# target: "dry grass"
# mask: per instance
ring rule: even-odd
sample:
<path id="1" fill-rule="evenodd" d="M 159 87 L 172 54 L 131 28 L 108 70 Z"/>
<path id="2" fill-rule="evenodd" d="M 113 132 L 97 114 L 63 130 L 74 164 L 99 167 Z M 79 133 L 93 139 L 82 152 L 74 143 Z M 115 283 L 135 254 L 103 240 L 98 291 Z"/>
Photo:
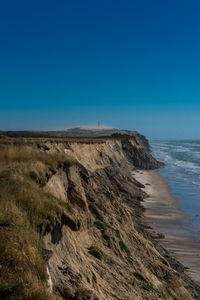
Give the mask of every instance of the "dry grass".
<path id="1" fill-rule="evenodd" d="M 37 148 L 37 143 L 30 144 L 30 145 L 26 143 L 25 145 L 22 144 L 18 141 L 17 145 L 16 143 L 2 143 L 2 141 L 1 140 L 0 147 L 0 163 L 22 162 L 35 161 L 41 161 L 45 163 L 50 166 L 55 167 L 56 162 L 57 163 L 67 163 L 74 162 L 75 161 L 71 158 L 67 157 L 62 153 L 48 153 Z"/>
<path id="2" fill-rule="evenodd" d="M 0 145 L 0 299 L 33 299 L 37 300 L 56 299 L 56 297 L 48 292 L 47 285 L 47 280 L 46 267 L 41 254 L 42 244 L 41 239 L 37 231 L 38 225 L 47 218 L 51 220 L 55 218 L 57 212 L 65 210 L 62 201 L 45 192 L 42 187 L 47 180 L 58 167 L 71 165 L 75 162 L 63 155 L 55 154 L 49 154 L 37 149 L 36 145 L 29 146 L 21 144 L 15 145 L 1 142 Z"/>

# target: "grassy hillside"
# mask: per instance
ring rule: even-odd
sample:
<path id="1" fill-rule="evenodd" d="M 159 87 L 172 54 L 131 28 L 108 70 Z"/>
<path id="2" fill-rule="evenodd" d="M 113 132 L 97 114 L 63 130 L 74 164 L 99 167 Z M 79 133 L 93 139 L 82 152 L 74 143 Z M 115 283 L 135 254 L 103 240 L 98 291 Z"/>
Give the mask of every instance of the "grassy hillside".
<path id="1" fill-rule="evenodd" d="M 6 143 L 1 140 L 0 147 L 0 266 L 0 299 L 53 299 L 53 296 L 49 294 L 46 288 L 46 283 L 47 277 L 45 263 L 42 254 L 42 248 L 41 239 L 38 233 L 38 227 L 44 219 L 53 219 L 58 211 L 68 210 L 68 208 L 64 202 L 45 192 L 42 188 L 50 175 L 59 167 L 76 163 L 65 156 L 57 154 L 52 155 L 42 152 L 37 148 L 37 144 L 30 146 L 10 141 Z"/>

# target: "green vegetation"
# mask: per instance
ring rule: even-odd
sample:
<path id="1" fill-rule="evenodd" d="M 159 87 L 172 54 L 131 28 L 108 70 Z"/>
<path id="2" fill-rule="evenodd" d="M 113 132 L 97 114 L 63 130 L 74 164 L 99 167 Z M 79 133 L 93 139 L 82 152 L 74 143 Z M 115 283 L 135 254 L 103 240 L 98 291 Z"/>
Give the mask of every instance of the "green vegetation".
<path id="1" fill-rule="evenodd" d="M 70 205 L 59 199 L 44 191 L 43 187 L 51 175 L 54 174 L 57 168 L 63 166 L 68 166 L 76 162 L 66 157 L 57 153 L 53 154 L 49 154 L 42 150 L 38 149 L 37 144 L 25 145 L 19 140 L 8 141 L 6 140 L 6 144 L 0 141 L 0 266 L 0 298 L 13 300 L 34 299 L 40 300 L 55 299 L 55 297 L 49 293 L 46 287 L 47 276 L 45 263 L 42 257 L 42 245 L 40 236 L 38 232 L 39 225 L 47 218 L 53 222 L 58 212 L 72 212 Z"/>
<path id="2" fill-rule="evenodd" d="M 104 223 L 100 221 L 95 221 L 94 224 L 97 229 L 101 230 L 105 230 L 107 227 L 108 226 Z"/>
<path id="3" fill-rule="evenodd" d="M 102 222 L 98 220 L 99 221 L 95 221 L 94 224 L 94 225 L 97 229 L 101 230 L 102 236 L 106 241 L 109 247 L 110 245 L 110 237 L 106 231 L 107 227 L 111 227 L 105 223 Z"/>
<path id="4" fill-rule="evenodd" d="M 114 231 L 116 232 L 116 236 L 119 240 L 119 245 L 122 251 L 124 251 L 127 255 L 126 257 L 125 255 L 125 259 L 129 262 L 127 263 L 131 263 L 132 265 L 133 260 L 132 260 L 130 251 L 127 246 L 124 242 L 121 237 L 121 234 L 119 230 Z"/>
<path id="5" fill-rule="evenodd" d="M 133 272 L 133 274 L 135 277 L 136 278 L 141 281 L 145 282 L 144 286 L 143 284 L 143 289 L 148 291 L 152 290 L 153 291 L 163 298 L 165 298 L 165 296 L 163 292 L 161 291 L 160 291 L 154 287 L 152 283 L 148 284 L 146 281 L 146 280 L 142 274 L 138 272 Z"/>
<path id="6" fill-rule="evenodd" d="M 60 199 L 59 204 L 63 207 L 71 214 L 73 213 L 73 207 L 68 203 Z"/>
<path id="7" fill-rule="evenodd" d="M 165 294 L 161 291 L 160 291 L 154 287 L 152 283 L 151 283 L 147 285 L 145 285 L 144 284 L 143 289 L 149 291 L 151 290 L 152 291 L 159 295 L 160 297 L 165 298 L 166 298 Z"/>
<path id="8" fill-rule="evenodd" d="M 9 137 L 13 137 L 22 138 L 25 140 L 28 138 L 31 139 L 36 138 L 41 140 L 45 139 L 54 140 L 62 140 L 59 138 L 70 140 L 76 140 L 81 138 L 85 140 L 87 139 L 92 141 L 93 140 L 103 139 L 108 137 L 113 138 L 113 133 L 115 137 L 115 138 L 120 137 L 121 134 L 125 134 L 134 137 L 139 135 L 134 132 L 134 131 L 125 130 L 117 129 L 118 128 L 104 129 L 102 128 L 101 130 L 97 129 L 98 130 L 92 129 L 94 130 L 84 128 L 80 128 L 76 127 L 78 128 L 72 128 L 67 130 L 51 131 L 0 131 L 0 138 L 4 139 Z"/>
<path id="9" fill-rule="evenodd" d="M 120 240 L 119 243 L 120 247 L 122 251 L 126 252 L 127 255 L 130 256 L 130 252 L 128 248 L 124 242 L 122 241 L 124 240 Z"/>
<path id="10" fill-rule="evenodd" d="M 165 288 L 167 293 L 171 296 L 171 293 L 168 287 L 166 286 Z"/>
<path id="11" fill-rule="evenodd" d="M 121 239 L 121 235 L 119 230 L 116 230 L 116 236 L 120 241 Z"/>
<path id="12" fill-rule="evenodd" d="M 103 260 L 104 256 L 105 256 L 102 250 L 100 250 L 97 246 L 93 246 L 93 245 L 88 249 L 89 251 L 89 253 L 95 257 L 100 260 Z"/>

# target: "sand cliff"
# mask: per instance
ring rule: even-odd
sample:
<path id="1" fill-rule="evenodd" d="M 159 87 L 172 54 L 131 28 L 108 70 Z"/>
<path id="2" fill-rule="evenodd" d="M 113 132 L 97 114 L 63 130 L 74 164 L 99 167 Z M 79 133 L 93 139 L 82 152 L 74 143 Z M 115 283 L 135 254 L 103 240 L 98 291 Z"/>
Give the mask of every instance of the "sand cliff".
<path id="1" fill-rule="evenodd" d="M 127 299 L 133 300 L 148 299 L 175 299 L 188 300 L 193 298 L 186 288 L 178 272 L 171 268 L 167 258 L 161 255 L 145 232 L 141 217 L 143 209 L 141 202 L 143 198 L 147 196 L 141 189 L 142 185 L 131 176 L 132 171 L 138 169 L 154 169 L 163 165 L 157 161 L 149 154 L 147 141 L 138 135 L 134 137 L 123 136 L 95 139 L 59 140 L 53 139 L 41 140 L 21 141 L 22 144 L 27 143 L 27 148 L 36 147 L 41 155 L 60 155 L 70 157 L 74 163 L 67 164 L 60 162 L 55 166 L 46 168 L 42 176 L 31 172 L 31 179 L 38 185 L 40 190 L 52 196 L 55 201 L 61 201 L 64 208 L 54 212 L 54 217 L 44 218 L 38 223 L 37 231 L 42 239 L 42 256 L 45 263 L 48 276 L 45 285 L 50 292 L 53 299 L 86 299 L 90 300 Z M 11 297 L 6 299 L 15 299 Z"/>
<path id="2" fill-rule="evenodd" d="M 60 151 L 75 158 L 79 164 L 71 167 L 66 170 L 60 169 L 48 180 L 45 189 L 56 197 L 60 197 L 73 207 L 73 213 L 67 216 L 63 215 L 59 216 L 52 227 L 45 223 L 41 227 L 41 232 L 43 236 L 45 251 L 49 252 L 48 267 L 53 290 L 65 299 L 193 299 L 184 287 L 181 279 L 177 272 L 171 269 L 166 259 L 160 255 L 151 242 L 145 238 L 137 229 L 142 209 L 140 202 L 142 198 L 146 196 L 140 189 L 141 185 L 131 177 L 131 173 L 135 168 L 152 169 L 162 166 L 149 153 L 139 138 L 119 137 L 102 141 L 91 142 L 45 143 L 46 151 L 53 152 Z"/>

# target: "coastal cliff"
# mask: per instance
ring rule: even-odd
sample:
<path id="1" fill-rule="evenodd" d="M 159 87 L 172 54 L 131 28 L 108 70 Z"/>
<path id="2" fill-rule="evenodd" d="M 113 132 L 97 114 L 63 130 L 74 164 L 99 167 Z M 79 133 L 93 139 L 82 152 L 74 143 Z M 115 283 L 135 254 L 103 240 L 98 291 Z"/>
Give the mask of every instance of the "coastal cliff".
<path id="1" fill-rule="evenodd" d="M 146 299 L 193 299 L 177 271 L 172 269 L 167 259 L 156 249 L 152 240 L 148 238 L 142 219 L 143 208 L 141 202 L 148 195 L 141 189 L 143 185 L 134 179 L 131 174 L 139 169 L 156 169 L 163 165 L 151 156 L 147 139 L 138 134 L 133 136 L 123 135 L 115 135 L 108 137 L 95 138 L 57 139 L 18 139 L 2 138 L 0 143 L 1 149 L 0 159 L 1 163 L 0 183 L 1 193 L 1 211 L 0 218 L 1 244 L 0 295 L 2 299 L 86 299 L 90 300 L 125 299 L 135 300 Z"/>

